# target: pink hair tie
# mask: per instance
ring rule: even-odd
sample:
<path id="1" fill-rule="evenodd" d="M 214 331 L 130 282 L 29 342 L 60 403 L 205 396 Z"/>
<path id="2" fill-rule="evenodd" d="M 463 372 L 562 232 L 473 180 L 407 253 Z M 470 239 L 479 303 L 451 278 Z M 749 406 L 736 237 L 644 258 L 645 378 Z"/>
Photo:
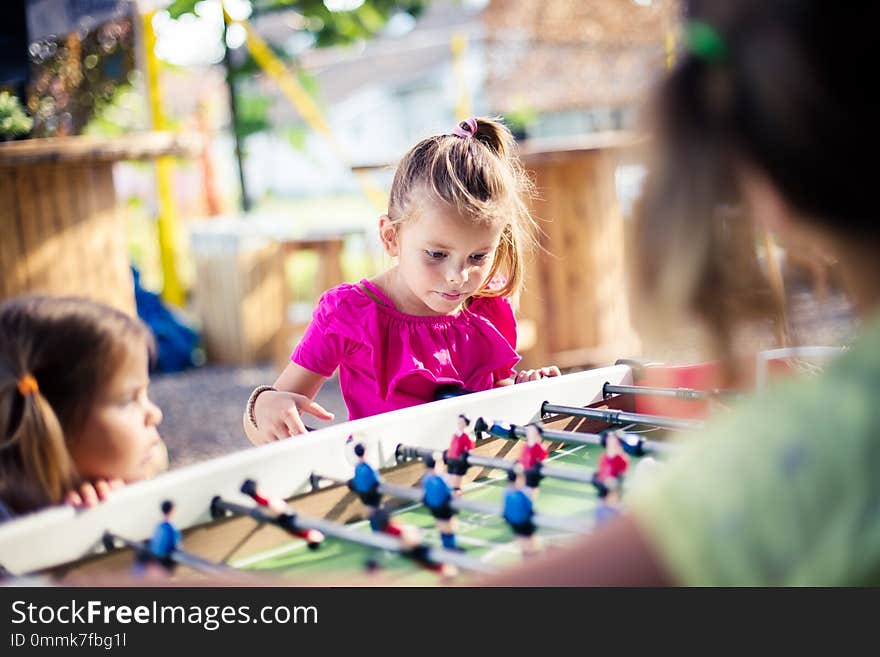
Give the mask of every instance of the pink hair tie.
<path id="1" fill-rule="evenodd" d="M 477 129 L 477 119 L 470 117 L 459 123 L 453 130 L 451 134 L 464 139 L 472 138 L 476 133 Z"/>

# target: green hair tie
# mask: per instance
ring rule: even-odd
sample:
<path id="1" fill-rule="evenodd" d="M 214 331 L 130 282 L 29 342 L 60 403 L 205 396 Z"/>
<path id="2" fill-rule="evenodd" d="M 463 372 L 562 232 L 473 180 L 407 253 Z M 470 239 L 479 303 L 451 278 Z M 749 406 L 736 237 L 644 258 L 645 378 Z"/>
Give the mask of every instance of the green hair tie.
<path id="1" fill-rule="evenodd" d="M 727 46 L 720 34 L 712 25 L 701 21 L 689 21 L 685 27 L 686 39 L 689 51 L 702 60 L 712 63 L 723 61 L 727 55 Z"/>

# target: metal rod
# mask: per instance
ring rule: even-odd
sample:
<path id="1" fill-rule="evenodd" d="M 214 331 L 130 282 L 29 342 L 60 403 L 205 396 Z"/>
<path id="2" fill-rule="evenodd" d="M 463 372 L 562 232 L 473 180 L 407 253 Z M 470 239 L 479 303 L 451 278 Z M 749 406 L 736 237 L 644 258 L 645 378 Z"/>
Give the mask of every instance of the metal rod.
<path id="1" fill-rule="evenodd" d="M 543 435 L 544 439 L 570 444 L 588 446 L 602 445 L 602 436 L 597 434 L 558 430 L 543 428 Z M 478 418 L 475 423 L 475 432 L 484 432 L 497 437 L 514 440 L 526 438 L 525 427 L 498 422 L 494 422 L 490 425 L 482 418 Z"/>
<path id="2" fill-rule="evenodd" d="M 568 519 L 545 515 L 536 513 L 532 518 L 533 525 L 539 527 L 581 534 L 590 531 L 591 527 L 586 524 Z M 500 505 L 454 498 L 448 503 L 451 508 L 458 511 L 465 511 L 493 516 L 502 517 L 504 511 Z M 423 493 L 420 489 L 392 484 L 380 481 L 378 490 L 383 495 L 422 503 Z M 339 484 L 348 484 L 345 481 L 321 475 L 312 475 L 320 479 Z"/>
<path id="3" fill-rule="evenodd" d="M 290 517 L 295 526 L 301 529 L 314 529 L 338 539 L 372 548 L 394 552 L 406 556 L 412 550 L 399 539 L 389 535 L 377 533 L 365 533 L 329 520 L 303 516 L 291 513 Z M 496 572 L 496 569 L 478 560 L 444 548 L 430 547 L 425 553 L 425 558 L 432 563 L 449 563 L 465 570 L 484 573 Z M 241 505 L 216 497 L 212 502 L 212 507 L 238 515 L 246 515 L 259 521 L 279 524 L 275 519 L 258 508 Z"/>
<path id="4" fill-rule="evenodd" d="M 556 414 L 595 419 L 613 424 L 636 423 L 671 429 L 701 430 L 705 427 L 703 421 L 674 418 L 615 410 L 609 410 L 556 405 L 545 402 L 542 406 L 542 414 L 547 415 Z M 544 436 L 549 438 L 547 430 Z"/>
<path id="5" fill-rule="evenodd" d="M 228 576 L 243 577 L 243 573 L 236 569 L 218 563 L 203 559 L 184 550 L 177 548 L 169 552 L 169 559 L 179 564 L 208 574 Z M 108 548 L 118 542 L 124 546 L 133 550 L 137 553 L 150 553 L 146 545 L 142 542 L 133 541 L 106 531 L 103 537 L 103 543 Z"/>
<path id="6" fill-rule="evenodd" d="M 603 392 L 606 398 L 613 394 L 625 394 L 654 396 L 672 398 L 688 401 L 696 401 L 705 400 L 717 395 L 717 393 L 689 388 L 671 388 L 644 386 L 616 385 L 607 383 L 603 386 Z"/>
<path id="7" fill-rule="evenodd" d="M 635 433 L 618 432 L 625 451 L 629 454 L 636 456 L 655 454 L 659 455 L 673 453 L 678 446 L 674 444 L 646 439 Z M 568 431 L 543 429 L 543 439 L 578 445 L 602 445 L 602 435 Z M 511 440 L 519 440 L 527 438 L 524 427 L 496 422 L 489 426 L 482 418 L 478 418 L 475 423 L 475 430 L 485 432 L 495 436 Z"/>
<path id="8" fill-rule="evenodd" d="M 577 469 L 556 466 L 549 464 L 542 463 L 540 467 L 541 476 L 582 483 L 592 483 L 592 475 Z M 468 466 L 482 467 L 503 470 L 508 472 L 515 471 L 518 464 L 516 460 L 482 456 L 468 452 L 463 455 Z M 434 454 L 434 450 L 419 447 L 399 445 L 397 449 L 398 454 L 405 457 L 415 457 L 423 459 Z"/>

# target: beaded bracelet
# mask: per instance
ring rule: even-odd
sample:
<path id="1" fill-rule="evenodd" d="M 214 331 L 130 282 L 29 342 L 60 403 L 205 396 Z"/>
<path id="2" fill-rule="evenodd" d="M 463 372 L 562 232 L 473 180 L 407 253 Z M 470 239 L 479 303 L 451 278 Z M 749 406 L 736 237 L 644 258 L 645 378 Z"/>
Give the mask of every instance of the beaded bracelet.
<path id="1" fill-rule="evenodd" d="M 246 411 L 247 416 L 251 424 L 255 429 L 259 430 L 255 416 L 255 404 L 259 395 L 267 391 L 276 391 L 274 387 L 266 385 L 262 385 L 254 389 L 251 393 L 247 402 Z"/>

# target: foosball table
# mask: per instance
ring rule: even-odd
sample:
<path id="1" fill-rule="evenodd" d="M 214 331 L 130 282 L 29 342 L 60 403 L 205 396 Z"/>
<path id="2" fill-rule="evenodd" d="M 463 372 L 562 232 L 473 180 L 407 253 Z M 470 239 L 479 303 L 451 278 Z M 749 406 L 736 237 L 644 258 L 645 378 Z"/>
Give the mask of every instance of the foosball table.
<path id="1" fill-rule="evenodd" d="M 307 434 L 182 468 L 119 490 L 107 501 L 89 510 L 56 507 L 0 525 L 0 563 L 12 576 L 39 575 L 54 581 L 101 582 L 116 574 L 128 575 L 134 563 L 144 561 L 163 500 L 174 501 L 174 525 L 182 530 L 182 539 L 167 556 L 179 581 L 207 575 L 213 579 L 264 578 L 269 582 L 346 583 L 379 573 L 376 583 L 399 585 L 442 583 L 450 577 L 492 572 L 523 559 L 524 540 L 537 535 L 540 549 L 547 550 L 592 530 L 608 510 L 607 487 L 595 475 L 612 430 L 629 464 L 625 475 L 616 477 L 625 500 L 629 478 L 676 449 L 678 435 L 699 429 L 713 402 L 723 394 L 713 388 L 717 373 L 712 366 L 666 367 L 622 364 L 472 394 L 451 394 L 435 402 L 319 429 Z M 429 503 L 425 475 L 432 460 L 443 479 L 460 472 L 460 488 L 439 508 Z M 476 445 L 459 458 L 447 458 L 446 451 L 461 415 L 469 419 Z M 524 466 L 521 456 L 531 426 L 538 422 L 543 426 L 541 460 Z M 505 519 L 508 492 L 527 491 L 529 509 L 527 522 Z M 378 476 L 370 491 L 358 490 L 353 473 L 361 460 Z M 455 521 L 454 546 L 447 541 L 439 527 Z"/>

